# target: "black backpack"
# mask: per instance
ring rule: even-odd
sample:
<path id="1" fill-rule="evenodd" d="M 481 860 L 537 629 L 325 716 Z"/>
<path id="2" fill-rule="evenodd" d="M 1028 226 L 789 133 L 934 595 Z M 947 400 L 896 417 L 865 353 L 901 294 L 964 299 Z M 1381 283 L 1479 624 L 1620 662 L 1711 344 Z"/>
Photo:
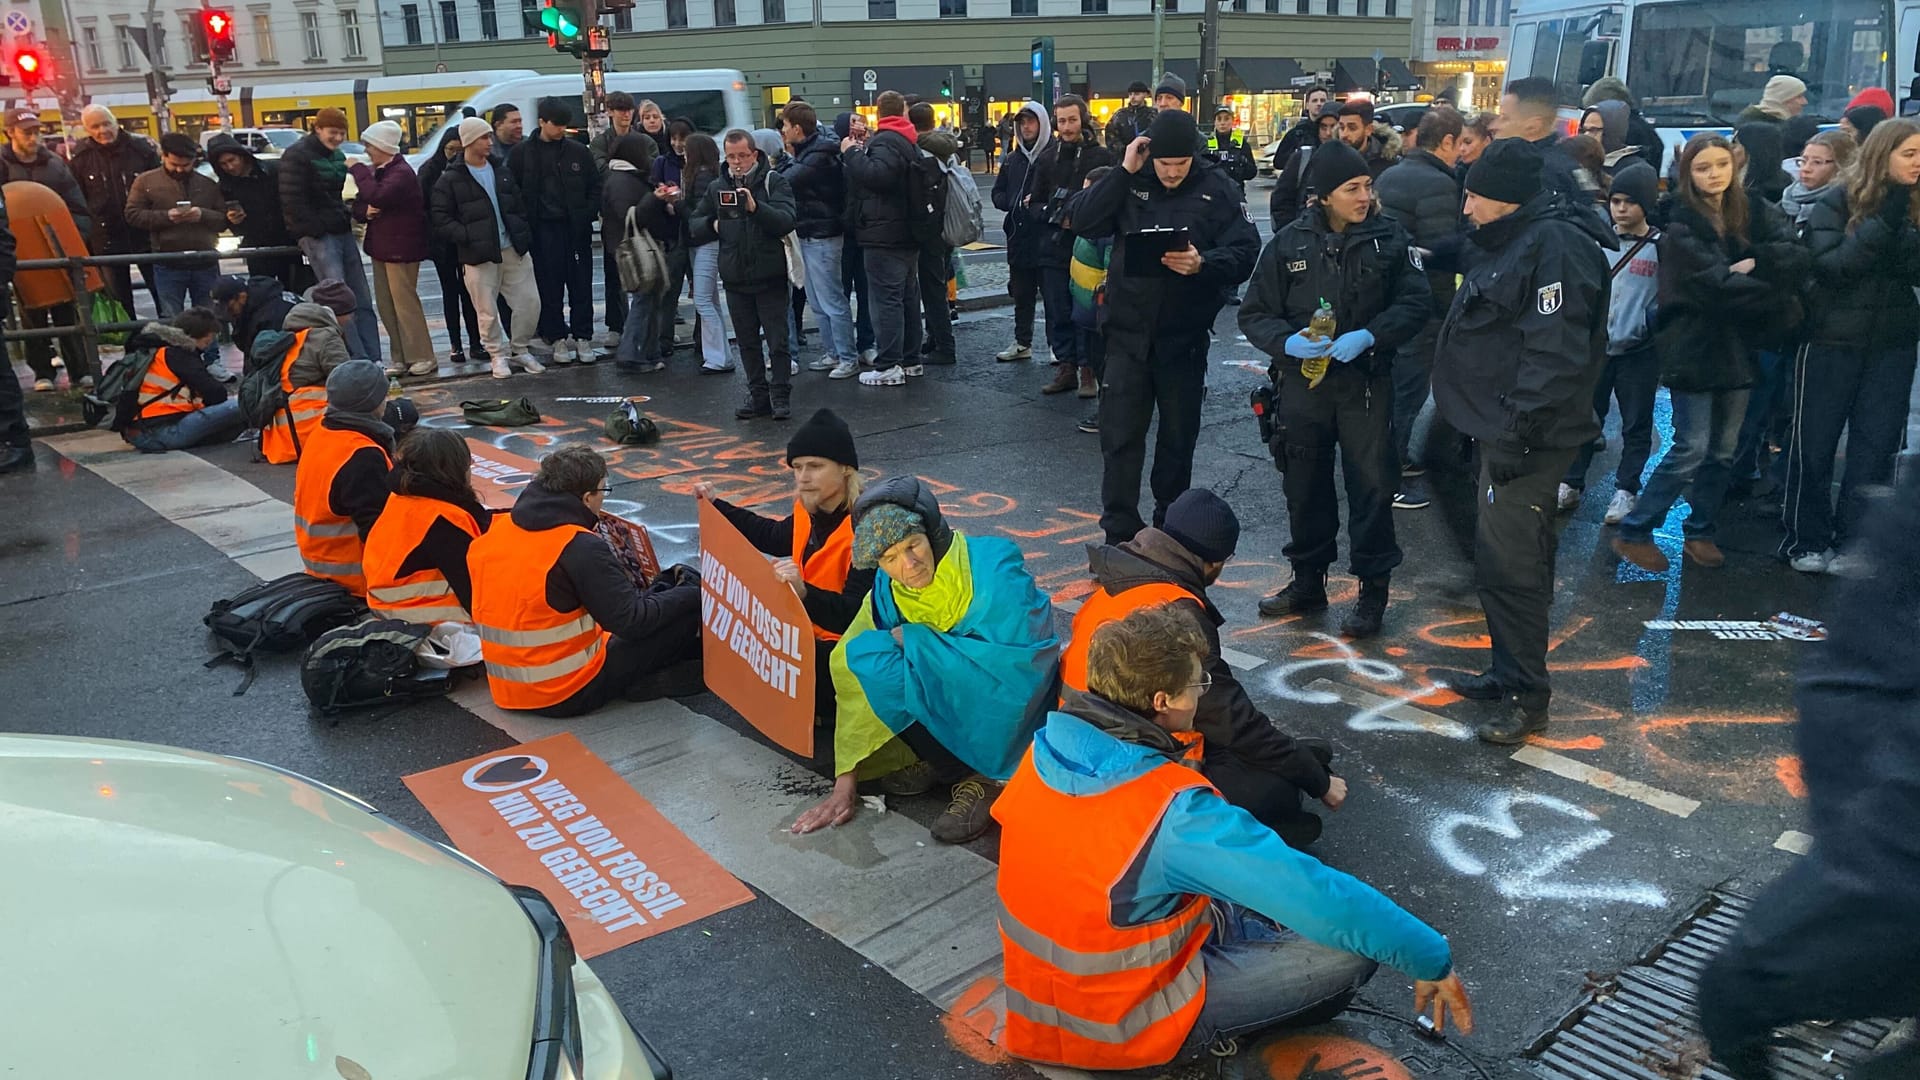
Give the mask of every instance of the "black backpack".
<path id="1" fill-rule="evenodd" d="M 251 587 L 231 598 L 216 601 L 203 621 L 215 637 L 226 644 L 222 652 L 204 664 L 209 668 L 229 660 L 247 668 L 247 674 L 234 694 L 244 694 L 255 678 L 254 657 L 257 652 L 286 652 L 303 647 L 326 631 L 364 617 L 367 606 L 339 583 L 301 573 L 294 573 Z"/>
<path id="2" fill-rule="evenodd" d="M 316 714 L 330 716 L 343 710 L 402 703 L 411 699 L 445 694 L 451 686 L 450 672 L 444 669 L 420 670 L 415 657 L 415 647 L 432 632 L 431 625 L 391 619 L 372 618 L 328 631 L 315 640 L 302 662 L 301 684 Z"/>
<path id="3" fill-rule="evenodd" d="M 909 169 L 907 187 L 909 201 L 907 217 L 910 235 L 922 247 L 942 243 L 946 224 L 946 215 L 951 180 L 939 159 L 926 151 L 915 148 L 915 156 Z"/>

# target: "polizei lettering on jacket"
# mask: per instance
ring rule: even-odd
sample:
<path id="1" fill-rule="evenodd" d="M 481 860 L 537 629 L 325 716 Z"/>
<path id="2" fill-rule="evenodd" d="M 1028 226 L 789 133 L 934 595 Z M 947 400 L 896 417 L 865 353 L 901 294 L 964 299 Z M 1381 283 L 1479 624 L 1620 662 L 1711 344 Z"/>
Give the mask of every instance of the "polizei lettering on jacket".
<path id="1" fill-rule="evenodd" d="M 772 611 L 717 559 L 703 551 L 701 555 L 702 629 L 742 658 L 769 687 L 792 698 L 798 697 L 801 651 L 809 633 L 805 627 L 786 621 Z"/>
<path id="2" fill-rule="evenodd" d="M 529 789 L 502 794 L 489 801 L 505 823 L 540 860 L 561 887 L 567 890 L 607 934 L 644 924 L 686 904 L 677 891 L 588 810 L 587 805 L 558 780 L 548 780 Z"/>

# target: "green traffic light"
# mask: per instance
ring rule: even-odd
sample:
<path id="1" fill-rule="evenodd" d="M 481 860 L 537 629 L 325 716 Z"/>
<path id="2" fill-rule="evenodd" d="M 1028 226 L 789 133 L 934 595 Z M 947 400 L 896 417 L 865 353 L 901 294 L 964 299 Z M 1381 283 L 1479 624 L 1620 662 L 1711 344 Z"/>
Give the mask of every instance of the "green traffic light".
<path id="1" fill-rule="evenodd" d="M 580 33 L 580 28 L 561 8 L 549 6 L 543 10 L 541 17 L 541 25 L 564 39 L 576 38 Z"/>

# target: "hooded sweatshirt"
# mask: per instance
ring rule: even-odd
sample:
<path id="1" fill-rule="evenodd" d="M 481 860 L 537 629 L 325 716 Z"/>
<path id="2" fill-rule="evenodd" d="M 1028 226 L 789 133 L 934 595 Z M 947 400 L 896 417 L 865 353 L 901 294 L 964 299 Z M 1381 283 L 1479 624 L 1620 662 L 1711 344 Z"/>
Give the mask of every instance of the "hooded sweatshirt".
<path id="1" fill-rule="evenodd" d="M 336 315 L 332 310 L 318 303 L 305 302 L 295 305 L 285 318 L 283 328 L 290 333 L 304 329 L 310 330 L 300 354 L 292 366 L 290 377 L 293 387 L 324 386 L 328 375 L 336 368 L 350 359 L 344 337 Z"/>
<path id="2" fill-rule="evenodd" d="M 1043 202 L 1044 194 L 1032 189 L 1037 180 L 1035 165 L 1051 139 L 1051 121 L 1044 108 L 1037 103 L 1029 101 L 1021 109 L 1015 120 L 1012 140 L 995 181 L 991 197 L 994 206 L 1006 213 L 1002 229 L 1007 238 L 1009 263 L 1021 267 L 1038 266 L 1040 234 L 1026 201 L 1030 194 L 1035 196 L 1035 202 Z M 1019 116 L 1032 115 L 1038 122 L 1038 135 L 1030 142 L 1021 137 L 1019 131 Z"/>

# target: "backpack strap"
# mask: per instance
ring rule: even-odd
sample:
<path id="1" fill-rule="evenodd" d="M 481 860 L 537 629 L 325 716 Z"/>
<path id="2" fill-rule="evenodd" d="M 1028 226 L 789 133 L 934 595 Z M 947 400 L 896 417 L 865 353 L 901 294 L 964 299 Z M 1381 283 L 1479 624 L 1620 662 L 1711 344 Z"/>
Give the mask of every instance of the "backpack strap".
<path id="1" fill-rule="evenodd" d="M 1650 229 L 1648 233 L 1629 249 L 1625 255 L 1611 270 L 1609 276 L 1610 280 L 1617 277 L 1646 246 L 1657 241 L 1659 234 L 1657 230 Z"/>

